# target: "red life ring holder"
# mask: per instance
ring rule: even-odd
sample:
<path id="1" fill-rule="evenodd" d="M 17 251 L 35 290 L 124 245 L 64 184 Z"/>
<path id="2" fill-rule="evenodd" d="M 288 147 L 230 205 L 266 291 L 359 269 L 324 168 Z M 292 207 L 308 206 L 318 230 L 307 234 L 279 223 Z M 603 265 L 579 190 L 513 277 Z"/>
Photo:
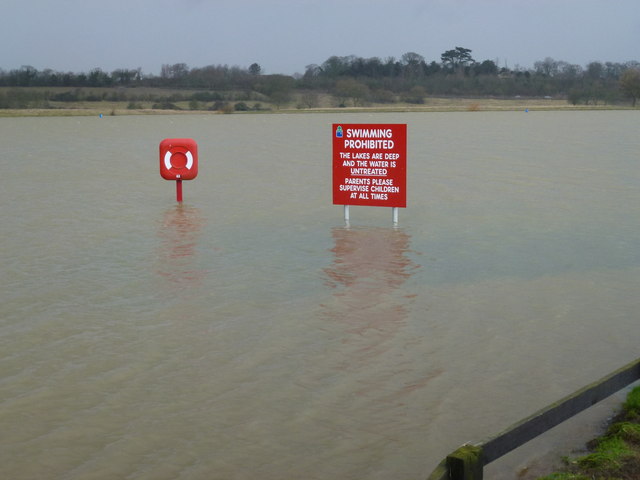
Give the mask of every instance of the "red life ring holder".
<path id="1" fill-rule="evenodd" d="M 186 180 L 190 180 L 196 177 L 198 168 L 197 145 L 193 139 L 164 139 L 160 145 L 160 172 L 162 177 L 168 180 L 175 180 L 179 179 Z"/>

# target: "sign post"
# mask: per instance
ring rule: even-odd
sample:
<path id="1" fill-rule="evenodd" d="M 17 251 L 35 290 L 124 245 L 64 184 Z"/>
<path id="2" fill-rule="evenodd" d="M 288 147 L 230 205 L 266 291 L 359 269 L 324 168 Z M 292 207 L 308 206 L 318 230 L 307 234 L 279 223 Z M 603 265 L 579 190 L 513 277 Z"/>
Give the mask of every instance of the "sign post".
<path id="1" fill-rule="evenodd" d="M 163 179 L 176 181 L 176 197 L 178 202 L 182 202 L 182 180 L 193 180 L 198 175 L 198 157 L 197 144 L 193 139 L 180 138 L 178 139 L 166 139 L 162 140 L 159 147 L 160 159 L 160 173 Z"/>
<path id="2" fill-rule="evenodd" d="M 182 188 L 182 181 L 181 179 L 177 179 L 176 182 L 176 194 L 177 202 L 181 202 L 183 201 Z"/>
<path id="3" fill-rule="evenodd" d="M 393 224 L 398 224 L 398 208 L 406 208 L 406 145 L 407 141 L 406 124 L 333 124 L 333 205 L 344 205 L 345 222 L 349 223 L 349 205 L 356 205 L 391 207 Z"/>

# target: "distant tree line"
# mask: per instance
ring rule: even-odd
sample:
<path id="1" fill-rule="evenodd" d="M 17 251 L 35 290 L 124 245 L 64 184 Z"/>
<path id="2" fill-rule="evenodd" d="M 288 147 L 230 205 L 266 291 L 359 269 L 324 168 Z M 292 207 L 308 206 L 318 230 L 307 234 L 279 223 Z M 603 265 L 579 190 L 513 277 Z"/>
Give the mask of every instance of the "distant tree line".
<path id="1" fill-rule="evenodd" d="M 567 98 L 570 103 L 579 104 L 615 103 L 629 97 L 633 100 L 639 96 L 637 77 L 640 71 L 640 63 L 636 61 L 621 63 L 605 62 L 591 62 L 586 68 L 550 58 L 535 62 L 533 69 L 517 69 L 500 68 L 493 60 L 475 61 L 471 55 L 471 50 L 460 46 L 442 53 L 440 62 L 433 61 L 428 64 L 421 55 L 412 52 L 406 53 L 398 60 L 391 58 L 384 60 L 378 58 L 342 57 L 331 57 L 321 65 L 309 65 L 298 84 L 311 90 L 324 89 L 355 104 L 369 100 L 378 102 L 395 101 L 398 97 L 405 102 L 422 103 L 426 96 L 449 96 L 512 97 L 516 96 L 541 97 L 545 96 Z"/>
<path id="2" fill-rule="evenodd" d="M 201 102 L 217 102 L 218 107 L 230 100 L 236 100 L 240 109 L 251 109 L 244 101 L 259 100 L 279 106 L 295 100 L 300 108 L 315 108 L 321 94 L 330 94 L 339 106 L 359 106 L 374 103 L 405 102 L 419 104 L 428 96 L 458 96 L 507 98 L 516 96 L 565 98 L 572 104 L 616 103 L 630 100 L 634 106 L 640 94 L 640 63 L 634 60 L 625 63 L 591 62 L 586 67 L 548 58 L 536 62 L 531 69 L 501 67 L 493 60 L 475 61 L 469 48 L 456 47 L 442 53 L 439 61 L 427 62 L 424 57 L 414 52 L 405 53 L 399 58 L 365 58 L 354 56 L 332 56 L 321 64 L 308 65 L 302 75 L 263 74 L 260 66 L 255 63 L 246 68 L 218 65 L 190 68 L 184 63 L 162 65 L 159 75 L 146 75 L 139 69 L 118 69 L 108 73 L 96 67 L 87 73 L 58 72 L 50 69 L 39 71 L 30 66 L 8 71 L 0 70 L 0 87 L 16 87 L 0 94 L 0 108 L 20 108 L 15 105 L 45 106 L 51 101 L 77 101 L 128 100 L 134 107 L 136 102 L 149 99 L 135 93 L 134 87 L 148 87 L 194 91 L 156 99 L 160 108 L 169 107 L 176 101 L 188 100 L 193 109 Z M 70 87 L 66 91 L 54 93 L 42 91 L 27 98 L 17 87 Z M 81 90 L 86 87 L 111 87 L 109 92 L 86 94 Z"/>

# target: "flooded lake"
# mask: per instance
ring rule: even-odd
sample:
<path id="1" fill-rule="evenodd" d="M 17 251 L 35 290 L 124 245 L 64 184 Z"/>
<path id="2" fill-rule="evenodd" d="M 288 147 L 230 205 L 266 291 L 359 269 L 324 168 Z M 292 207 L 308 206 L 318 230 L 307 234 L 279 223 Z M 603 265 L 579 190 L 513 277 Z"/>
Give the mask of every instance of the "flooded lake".
<path id="1" fill-rule="evenodd" d="M 387 114 L 212 115 L 51 118 L 0 118 L 1 219 L 0 264 L 0 477 L 10 479 L 134 479 L 395 480 L 424 479 L 444 456 L 465 442 L 478 442 L 638 357 L 640 295 L 640 111 L 559 112 L 393 113 Z M 393 228 L 391 208 L 351 207 L 349 227 L 331 197 L 331 124 L 336 123 L 407 123 L 408 144 L 407 209 L 400 209 L 398 228 Z M 193 137 L 199 144 L 199 175 L 184 185 L 184 202 L 177 205 L 175 185 L 159 176 L 158 144 L 166 137 Z M 584 422 L 574 422 L 490 465 L 491 478 L 509 478 L 549 450 L 583 442 Z"/>

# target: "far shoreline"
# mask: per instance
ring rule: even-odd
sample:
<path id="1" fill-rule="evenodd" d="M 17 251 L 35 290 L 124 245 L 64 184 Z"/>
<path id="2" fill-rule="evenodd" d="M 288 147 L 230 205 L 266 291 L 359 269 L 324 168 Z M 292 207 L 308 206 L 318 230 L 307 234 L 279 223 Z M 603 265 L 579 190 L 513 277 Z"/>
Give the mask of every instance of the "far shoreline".
<path id="1" fill-rule="evenodd" d="M 286 107 L 244 111 L 195 110 L 185 108 L 175 109 L 128 108 L 126 104 L 119 104 L 115 102 L 99 102 L 90 106 L 56 106 L 49 108 L 0 109 L 0 118 L 25 117 L 113 116 L 156 115 L 232 115 L 324 113 L 329 114 L 360 113 L 434 113 L 457 112 L 554 111 L 598 111 L 625 110 L 638 111 L 640 108 L 629 105 L 572 105 L 565 100 L 555 99 L 525 98 L 503 99 L 470 98 L 428 98 L 421 105 L 399 103 L 352 107 L 326 107 L 306 108 Z"/>

